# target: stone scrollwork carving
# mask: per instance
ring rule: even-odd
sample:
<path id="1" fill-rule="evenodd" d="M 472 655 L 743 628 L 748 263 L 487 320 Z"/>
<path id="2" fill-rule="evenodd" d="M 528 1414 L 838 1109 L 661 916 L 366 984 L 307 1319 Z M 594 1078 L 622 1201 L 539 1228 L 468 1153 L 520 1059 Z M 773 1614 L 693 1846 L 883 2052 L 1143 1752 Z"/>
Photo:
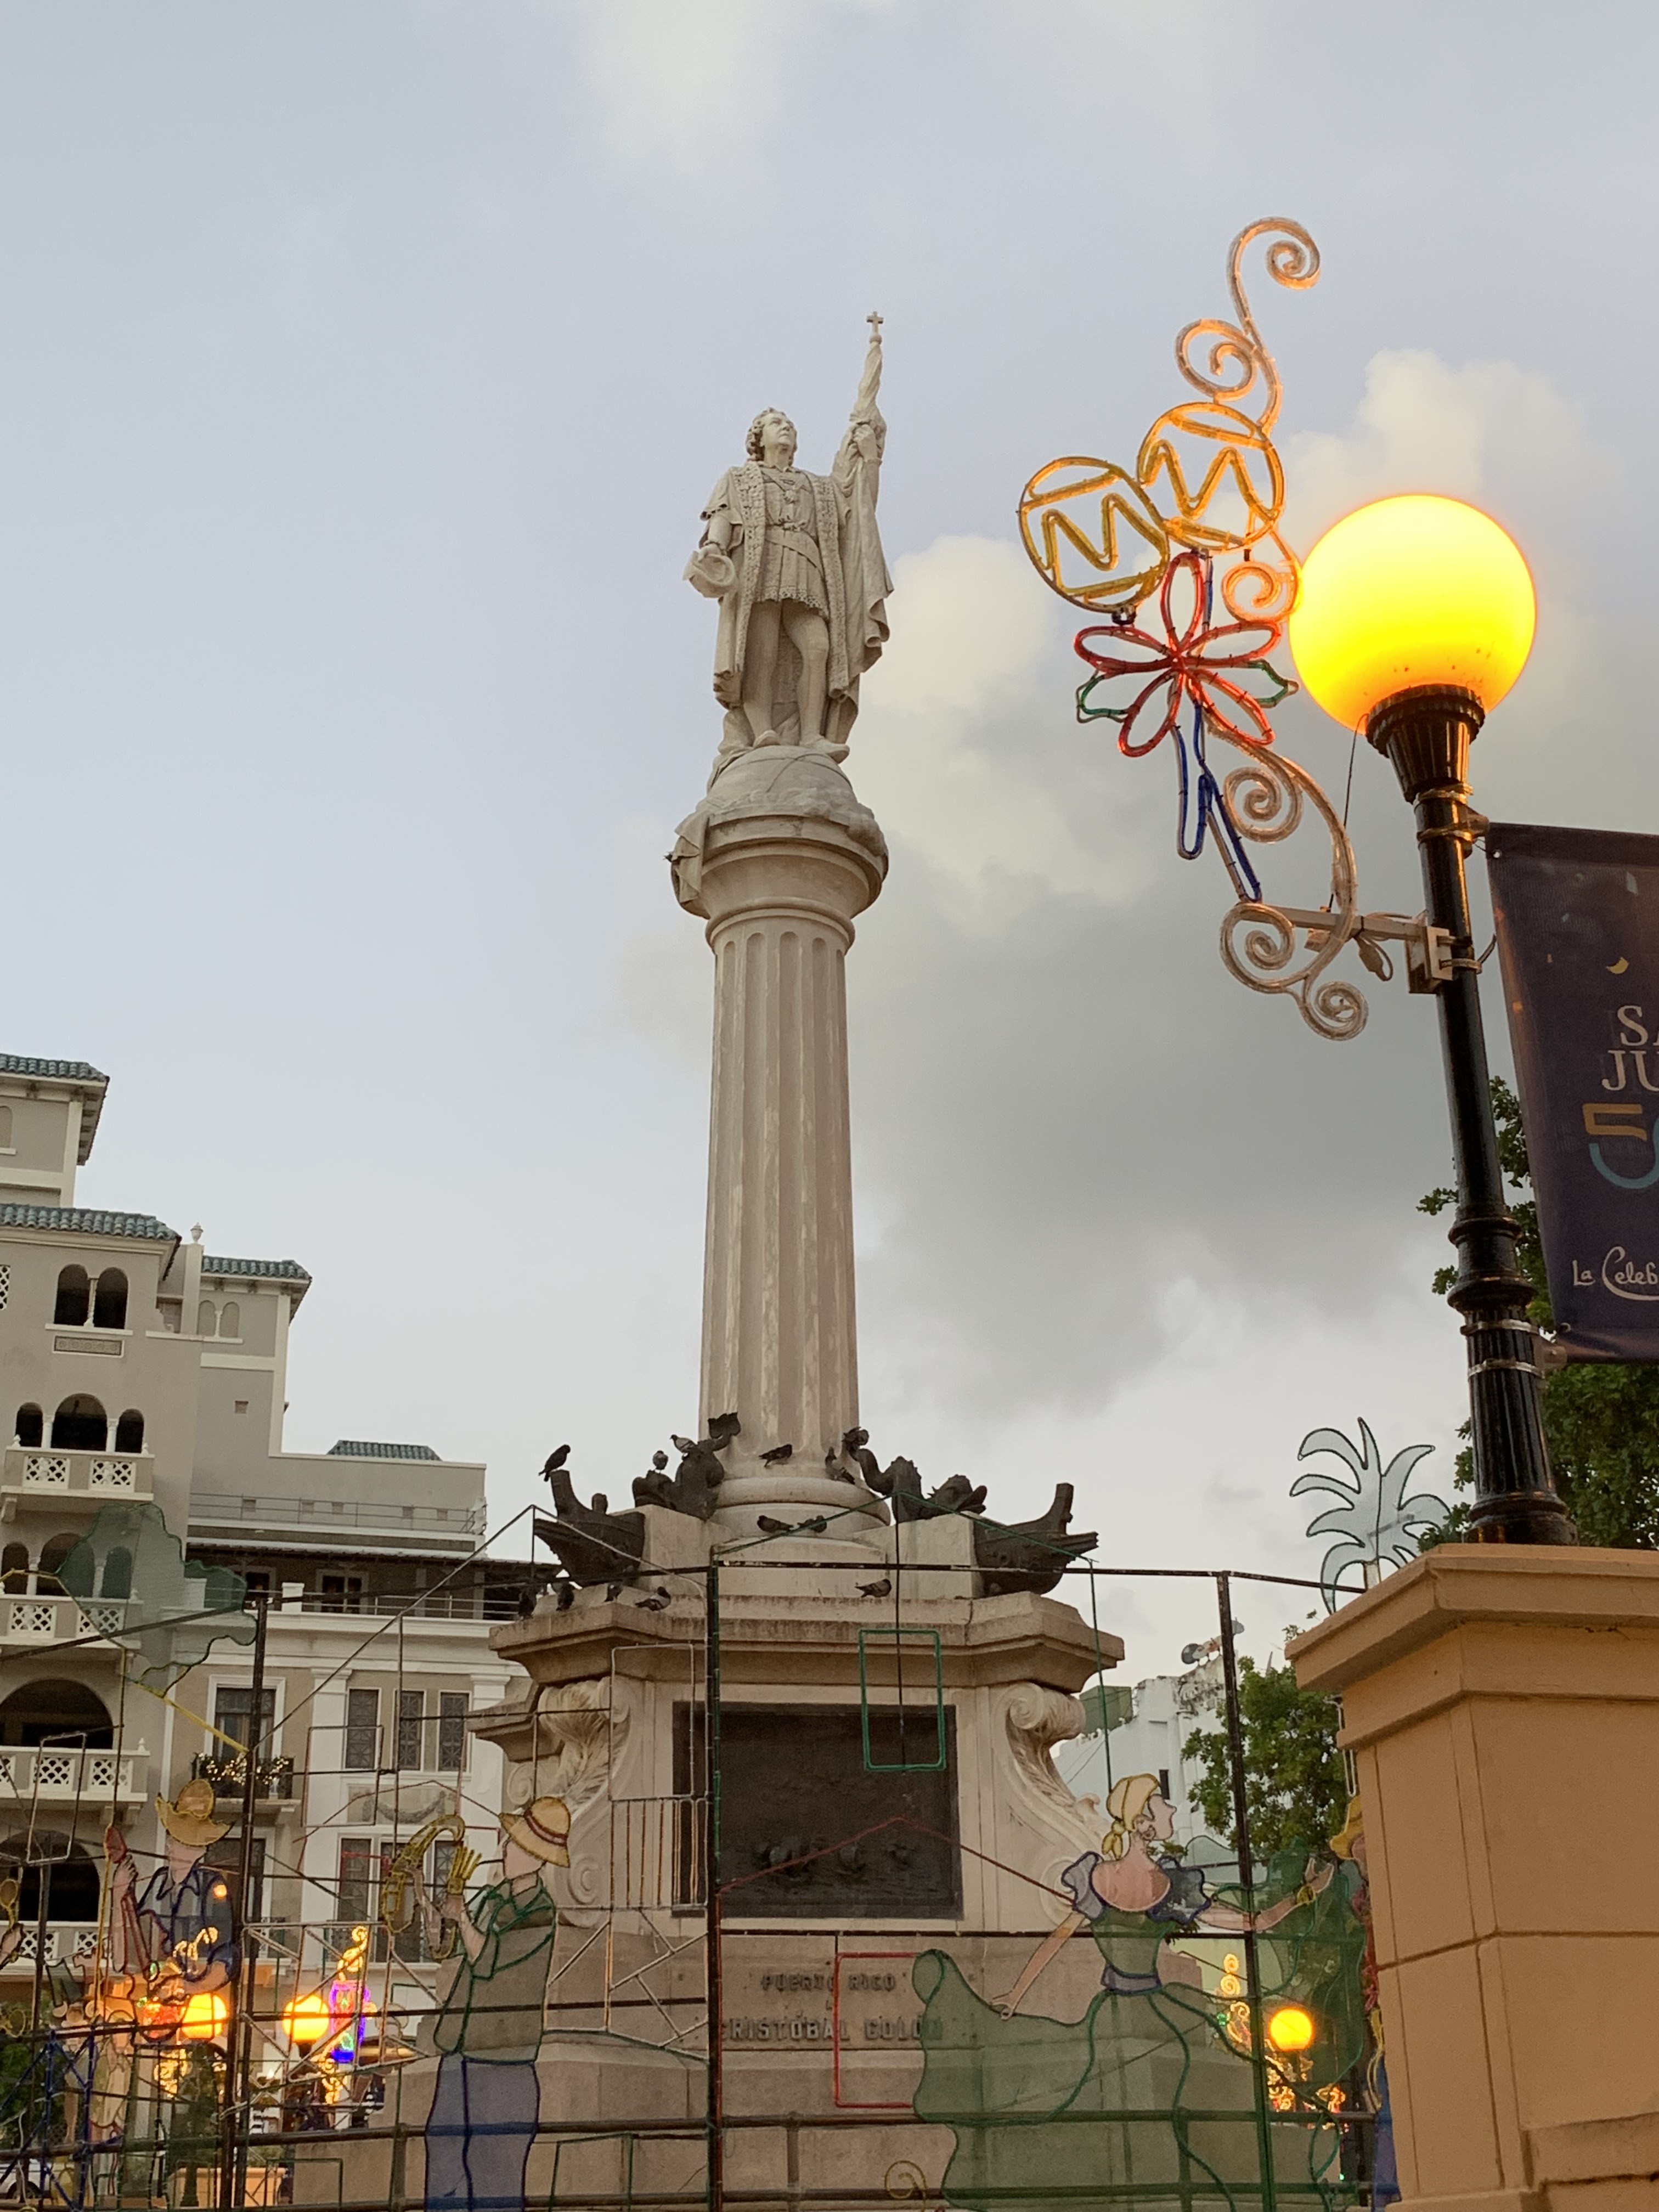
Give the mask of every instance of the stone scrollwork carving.
<path id="1" fill-rule="evenodd" d="M 518 1728 L 499 1728 L 491 1733 L 506 1737 L 510 1753 L 504 1787 L 504 1802 L 509 1810 L 517 1810 L 540 1796 L 562 1796 L 574 1811 L 606 1793 L 612 1768 L 626 1741 L 630 1720 L 626 1708 L 613 1708 L 609 1678 L 598 1678 L 532 1690 Z"/>
<path id="2" fill-rule="evenodd" d="M 502 1796 L 506 1811 L 519 1810 L 539 1796 L 561 1796 L 571 1810 L 570 1864 L 560 1884 L 567 1902 L 576 1908 L 603 1910 L 612 1899 L 608 1803 L 613 1778 L 630 1734 L 630 1711 L 614 1698 L 612 1680 L 609 1676 L 532 1689 L 515 1717 L 503 1720 L 489 1731 L 508 1753 Z"/>
<path id="3" fill-rule="evenodd" d="M 1078 1797 L 1067 1788 L 1053 1764 L 1053 1747 L 1084 1734 L 1088 1720 L 1078 1698 L 1032 1683 L 1016 1684 L 1006 1692 L 1002 1719 L 1016 1774 L 1030 1795 L 1022 1810 L 1025 1818 L 1070 1855 L 1098 1844 L 1101 1825 L 1098 1801 L 1093 1796 Z"/>

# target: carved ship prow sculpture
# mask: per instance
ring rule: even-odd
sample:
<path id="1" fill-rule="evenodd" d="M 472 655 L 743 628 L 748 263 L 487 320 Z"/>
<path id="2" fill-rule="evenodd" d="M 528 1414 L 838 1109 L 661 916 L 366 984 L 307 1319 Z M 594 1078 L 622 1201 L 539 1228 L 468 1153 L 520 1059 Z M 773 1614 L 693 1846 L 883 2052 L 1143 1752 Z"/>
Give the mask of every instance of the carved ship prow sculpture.
<path id="1" fill-rule="evenodd" d="M 653 1467 L 633 1484 L 635 1510 L 612 1514 L 605 1493 L 597 1492 L 588 1505 L 578 1499 L 565 1465 L 568 1447 L 553 1454 L 542 1472 L 552 1492 L 557 1517 L 535 1516 L 534 1537 L 555 1553 L 571 1584 L 591 1586 L 627 1583 L 646 1571 L 644 1508 L 652 1505 L 707 1522 L 717 1509 L 725 1471 L 720 1458 L 742 1428 L 735 1413 L 714 1417 L 703 1438 L 673 1437 L 681 1461 L 671 1475 L 665 1452 L 654 1453 Z M 882 1469 L 862 1429 L 847 1431 L 841 1454 L 855 1466 L 869 1490 L 889 1503 L 894 1522 L 901 1526 L 955 1516 L 970 1522 L 979 1595 L 1044 1594 L 1056 1588 L 1068 1566 L 1085 1557 L 1099 1542 L 1097 1532 L 1068 1533 L 1075 1492 L 1071 1483 L 1059 1483 L 1044 1514 L 1020 1523 L 1001 1524 L 985 1517 L 986 1489 L 957 1474 L 927 1493 L 915 1463 L 900 1455 Z M 792 1534 L 787 1523 L 762 1520 L 763 1530 Z"/>
<path id="2" fill-rule="evenodd" d="M 1097 1532 L 1067 1534 L 1073 1505 L 1073 1485 L 1057 1483 L 1048 1510 L 1036 1519 L 1005 1526 L 982 1520 L 974 1522 L 975 1552 L 984 1595 L 1001 1595 L 1020 1591 L 1045 1593 L 1056 1587 L 1067 1566 L 1084 1558 L 1098 1542 Z"/>

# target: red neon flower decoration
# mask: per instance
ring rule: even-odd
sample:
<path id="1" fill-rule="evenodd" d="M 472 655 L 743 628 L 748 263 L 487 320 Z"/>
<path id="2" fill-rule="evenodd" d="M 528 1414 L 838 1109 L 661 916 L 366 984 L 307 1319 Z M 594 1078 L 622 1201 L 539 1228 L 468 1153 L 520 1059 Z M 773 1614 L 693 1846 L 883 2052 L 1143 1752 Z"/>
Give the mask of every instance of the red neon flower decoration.
<path id="1" fill-rule="evenodd" d="M 1085 629 L 1075 639 L 1075 650 L 1097 672 L 1078 694 L 1080 718 L 1103 717 L 1120 723 L 1119 748 L 1127 756 L 1138 757 L 1152 750 L 1176 726 L 1182 706 L 1189 698 L 1218 728 L 1242 742 L 1257 745 L 1273 743 L 1273 732 L 1266 713 L 1296 688 L 1271 668 L 1265 657 L 1279 643 L 1283 625 L 1272 622 L 1206 626 L 1206 577 L 1201 556 L 1187 550 L 1170 564 L 1158 595 L 1158 609 L 1164 634 L 1162 639 L 1138 628 L 1103 625 Z M 1124 707 L 1090 706 L 1087 699 L 1099 684 L 1123 678 L 1139 685 L 1132 702 Z M 1183 624 L 1177 627 L 1172 599 L 1178 578 L 1183 579 L 1191 593 L 1191 611 Z M 1164 695 L 1162 718 L 1151 735 L 1135 742 L 1135 732 L 1159 693 Z M 1096 651 L 1088 641 L 1110 641 L 1110 652 Z"/>

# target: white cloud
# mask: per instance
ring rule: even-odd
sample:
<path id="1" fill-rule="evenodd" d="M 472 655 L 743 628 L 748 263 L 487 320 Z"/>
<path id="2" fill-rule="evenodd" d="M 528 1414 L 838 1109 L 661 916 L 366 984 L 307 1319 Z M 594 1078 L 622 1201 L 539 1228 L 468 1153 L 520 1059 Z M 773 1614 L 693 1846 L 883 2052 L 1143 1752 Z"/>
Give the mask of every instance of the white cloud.
<path id="1" fill-rule="evenodd" d="M 1394 1273 L 1368 1328 L 1358 1330 L 1342 1313 L 1314 1313 L 1284 1297 L 1217 1294 L 1186 1275 L 1147 1289 L 1163 1342 L 1103 1403 L 1084 1407 L 1054 1397 L 967 1422 L 949 1389 L 932 1393 L 889 1369 L 880 1340 L 865 1343 L 863 1412 L 881 1453 L 914 1457 L 930 1486 L 957 1471 L 990 1486 L 989 1511 L 1011 1519 L 1042 1510 L 1057 1479 L 1072 1480 L 1076 1492 L 1073 1526 L 1103 1532 L 1098 1563 L 1121 1571 L 1176 1565 L 1316 1577 L 1327 1540 L 1303 1536 L 1316 1504 L 1290 1497 L 1300 1440 L 1313 1426 L 1333 1425 L 1352 1436 L 1363 1415 L 1389 1453 L 1415 1442 L 1436 1447 L 1422 1468 L 1423 1487 L 1450 1498 L 1464 1401 L 1462 1349 L 1455 1319 L 1427 1294 L 1423 1268 Z M 1203 1583 L 1139 1579 L 1129 1571 L 1096 1588 L 1101 1624 L 1129 1640 L 1128 1678 L 1174 1665 L 1182 1643 L 1211 1632 L 1215 1596 Z M 1282 1642 L 1283 1626 L 1322 1607 L 1316 1593 L 1245 1584 L 1234 1595 L 1248 1650 L 1261 1656 Z"/>
<path id="2" fill-rule="evenodd" d="M 684 170 L 703 167 L 711 179 L 730 174 L 735 155 L 757 153 L 773 136 L 779 112 L 775 94 L 790 80 L 792 62 L 821 17 L 887 5 L 887 0 L 802 0 L 781 9 L 769 0 L 586 0 L 574 19 L 600 125 L 621 153 L 635 158 L 657 156 Z"/>
<path id="3" fill-rule="evenodd" d="M 1079 732 L 1070 714 L 1067 690 L 1077 680 L 1064 660 L 1061 612 L 1013 543 L 977 537 L 946 537 L 896 563 L 893 640 L 866 684 L 849 771 L 890 836 L 960 890 L 983 893 L 994 884 L 998 900 L 1061 893 L 1116 901 L 1144 880 L 1145 861 L 1122 838 L 1094 782 L 1112 747 L 1095 732 Z"/>
<path id="4" fill-rule="evenodd" d="M 1588 489 L 1605 477 L 1607 465 L 1588 435 L 1582 409 L 1540 373 L 1503 360 L 1450 365 L 1426 350 L 1379 352 L 1368 365 L 1365 392 L 1347 434 L 1301 433 L 1283 440 L 1289 494 L 1286 513 L 1293 543 L 1307 547 L 1344 512 L 1368 500 L 1406 491 L 1431 491 L 1479 502 L 1519 493 L 1522 505 L 1535 501 L 1540 490 Z"/>

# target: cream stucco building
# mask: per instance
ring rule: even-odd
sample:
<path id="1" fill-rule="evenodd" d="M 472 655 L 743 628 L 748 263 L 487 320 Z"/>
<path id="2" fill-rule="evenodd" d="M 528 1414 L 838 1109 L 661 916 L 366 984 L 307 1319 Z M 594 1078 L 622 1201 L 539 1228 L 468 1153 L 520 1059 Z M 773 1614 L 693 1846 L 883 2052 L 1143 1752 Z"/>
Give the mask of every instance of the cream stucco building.
<path id="1" fill-rule="evenodd" d="M 0 1999 L 27 1999 L 35 1972 L 43 1885 L 46 1924 L 42 1970 L 74 1968 L 96 1940 L 106 1826 L 118 1825 L 142 1870 L 157 1863 L 157 1793 L 172 1797 L 194 1771 L 216 1782 L 225 1816 L 242 1789 L 237 1752 L 249 1734 L 252 1653 L 246 1641 L 219 1640 L 172 1686 L 144 1686 L 137 1656 L 119 1641 L 150 1603 L 123 1547 L 101 1560 L 95 1588 L 69 1595 L 58 1571 L 106 1506 L 154 1504 L 187 1553 L 189 1601 L 200 1603 L 204 1570 L 231 1568 L 270 1603 L 252 1910 L 296 1974 L 323 1964 L 332 1933 L 371 1915 L 382 1856 L 430 1814 L 459 1809 L 488 1846 L 500 1797 L 500 1752 L 471 1738 L 468 1714 L 501 1697 L 513 1668 L 489 1650 L 489 1628 L 530 1601 L 532 1570 L 485 1554 L 484 1468 L 416 1445 L 344 1440 L 321 1455 L 283 1449 L 289 1334 L 311 1281 L 297 1261 L 217 1255 L 151 1215 L 78 1207 L 75 1182 L 97 1134 L 108 1078 L 84 1062 L 0 1056 L 0 1854 L 21 1877 L 22 1945 L 0 1972 Z M 216 1850 L 229 1870 L 238 1851 L 234 1832 Z"/>

